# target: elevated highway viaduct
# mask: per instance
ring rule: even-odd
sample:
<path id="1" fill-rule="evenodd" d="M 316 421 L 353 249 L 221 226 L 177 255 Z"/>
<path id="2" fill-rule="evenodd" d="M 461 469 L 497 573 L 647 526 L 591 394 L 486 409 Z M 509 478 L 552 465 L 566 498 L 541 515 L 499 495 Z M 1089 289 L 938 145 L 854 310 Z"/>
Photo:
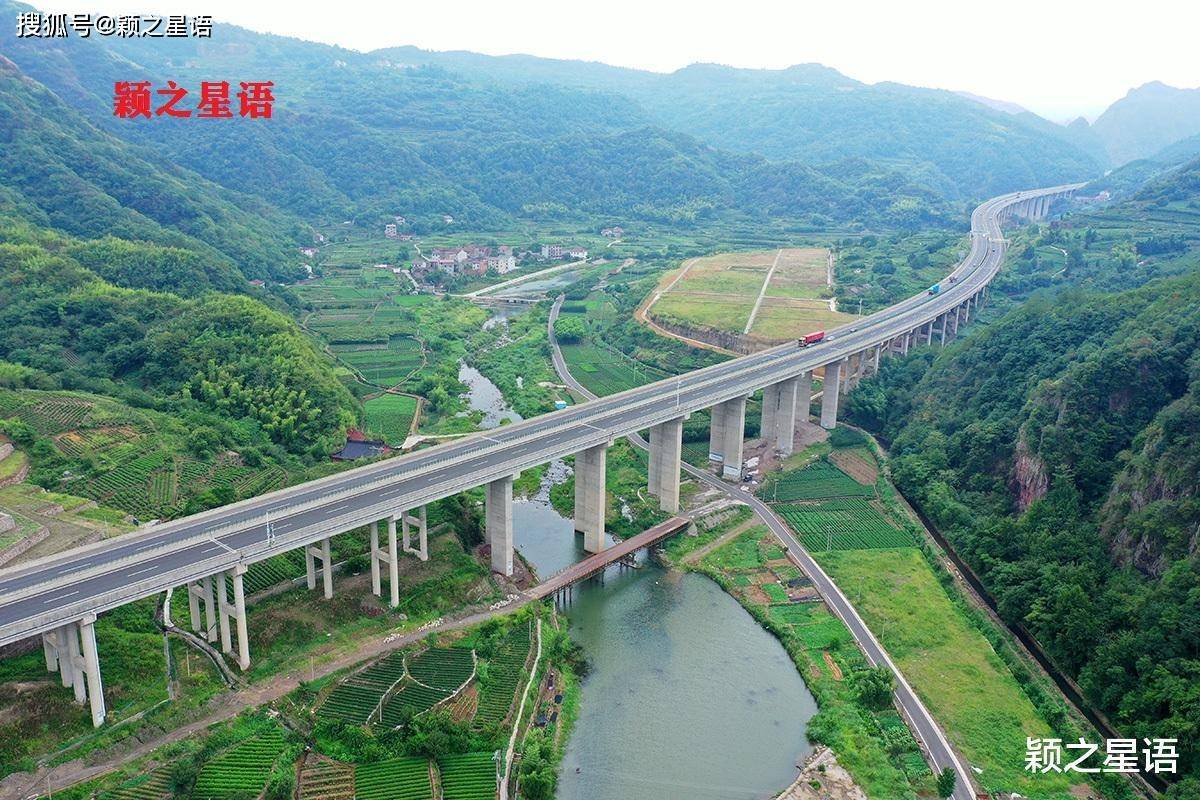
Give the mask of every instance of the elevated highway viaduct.
<path id="1" fill-rule="evenodd" d="M 390 604 L 399 605 L 398 560 L 403 552 L 428 559 L 425 505 L 474 487 L 486 487 L 486 530 L 494 572 L 513 574 L 512 482 L 521 471 L 567 455 L 575 458 L 575 523 L 591 553 L 604 548 L 605 453 L 617 437 L 650 429 L 649 489 L 667 512 L 678 510 L 683 419 L 702 408 L 711 410 L 710 457 L 726 478 L 740 480 L 746 401 L 756 391 L 763 390 L 762 434 L 788 453 L 798 420 L 808 420 L 814 371 L 824 376 L 819 424 L 835 427 L 840 393 L 877 368 L 882 355 L 950 338 L 976 313 L 1004 257 L 1001 223 L 1013 217 L 1042 218 L 1054 200 L 1071 194 L 1078 184 L 1003 195 L 984 202 L 972 214 L 969 253 L 933 294 L 923 293 L 829 333 L 822 342 L 804 347 L 795 342 L 397 458 L 375 463 L 0 571 L 0 645 L 41 635 L 48 670 L 59 672 L 80 703 L 89 703 L 95 725 L 104 723 L 105 709 L 94 625 L 98 613 L 177 587 L 187 587 L 191 626 L 236 659 L 243 670 L 250 666 L 243 575 L 248 565 L 294 549 L 304 549 L 310 589 L 320 582 L 326 597 L 333 592 L 329 537 L 369 525 L 372 590 L 381 597 L 386 580 Z"/>

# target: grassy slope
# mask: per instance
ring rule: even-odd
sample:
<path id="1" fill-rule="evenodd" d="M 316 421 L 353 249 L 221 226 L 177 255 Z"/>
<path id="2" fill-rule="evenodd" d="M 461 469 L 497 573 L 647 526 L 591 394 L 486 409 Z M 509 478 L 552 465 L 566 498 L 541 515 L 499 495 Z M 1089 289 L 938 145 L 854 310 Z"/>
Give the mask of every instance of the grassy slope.
<path id="1" fill-rule="evenodd" d="M 841 586 L 933 714 L 945 728 L 952 742 L 982 773 L 977 778 L 989 790 L 1015 791 L 1029 798 L 1067 798 L 1070 781 L 1055 773 L 1032 777 L 1022 769 L 1026 736 L 1053 735 L 985 638 L 971 626 L 947 596 L 919 549 L 834 551 L 815 554 L 823 566 Z"/>

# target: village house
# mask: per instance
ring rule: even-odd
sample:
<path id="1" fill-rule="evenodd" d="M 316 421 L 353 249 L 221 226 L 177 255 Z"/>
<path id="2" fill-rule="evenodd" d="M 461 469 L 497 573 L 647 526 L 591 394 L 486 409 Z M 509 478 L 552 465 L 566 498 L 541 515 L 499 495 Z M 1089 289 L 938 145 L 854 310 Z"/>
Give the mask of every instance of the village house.
<path id="1" fill-rule="evenodd" d="M 570 258 L 582 260 L 586 260 L 588 256 L 588 252 L 586 248 L 579 246 L 571 246 L 567 252 Z"/>
<path id="2" fill-rule="evenodd" d="M 398 232 L 397 225 L 393 223 L 388 223 L 390 224 L 386 224 L 384 229 L 385 237 L 394 239 L 398 237 Z"/>
<path id="3" fill-rule="evenodd" d="M 606 238 L 615 239 L 620 239 L 624 234 L 624 230 L 619 226 L 614 226 L 609 228 L 605 228 L 601 231 L 601 235 Z"/>
<path id="4" fill-rule="evenodd" d="M 562 258 L 566 251 L 566 248 L 560 244 L 543 244 L 541 250 L 541 258 L 552 259 Z"/>

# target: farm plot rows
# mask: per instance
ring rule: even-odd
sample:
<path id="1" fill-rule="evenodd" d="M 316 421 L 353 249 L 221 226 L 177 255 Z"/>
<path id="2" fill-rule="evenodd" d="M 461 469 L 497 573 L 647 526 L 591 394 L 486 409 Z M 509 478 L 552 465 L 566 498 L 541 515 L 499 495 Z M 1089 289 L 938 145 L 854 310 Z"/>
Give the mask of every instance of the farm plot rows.
<path id="1" fill-rule="evenodd" d="M 284 747 L 282 734 L 276 727 L 259 733 L 239 743 L 207 762 L 199 771 L 192 796 L 198 800 L 221 800 L 235 796 L 257 796 L 261 791 L 271 769 Z"/>
<path id="2" fill-rule="evenodd" d="M 54 397 L 36 403 L 25 405 L 16 410 L 15 416 L 42 434 L 49 435 L 60 433 L 79 427 L 92 409 L 93 404 L 80 399 L 68 397 Z"/>
<path id="3" fill-rule="evenodd" d="M 827 461 L 819 460 L 805 468 L 785 473 L 765 488 L 763 494 L 764 498 L 772 502 L 789 502 L 799 500 L 809 500 L 839 497 L 874 497 L 874 487 L 862 485 Z"/>
<path id="4" fill-rule="evenodd" d="M 353 349 L 344 349 L 336 353 L 338 359 L 362 375 L 364 380 L 374 385 L 389 388 L 401 383 L 422 364 L 422 348 L 419 342 L 409 337 L 395 336 L 390 339 L 386 348 L 382 349 L 373 344 L 362 344 Z"/>
<path id="5" fill-rule="evenodd" d="M 165 800 L 173 795 L 170 783 L 170 767 L 160 767 L 115 789 L 100 794 L 100 800 Z"/>
<path id="6" fill-rule="evenodd" d="M 916 545 L 912 534 L 895 526 L 868 500 L 857 498 L 844 498 L 810 505 L 778 505 L 776 510 L 800 537 L 804 546 L 810 550 L 847 550 L 910 547 Z"/>
<path id="7" fill-rule="evenodd" d="M 571 370 L 586 387 L 602 397 L 659 380 L 670 376 L 664 371 L 635 361 L 619 353 L 588 342 L 584 343 L 561 345 L 561 351 Z"/>
<path id="8" fill-rule="evenodd" d="M 528 626 L 522 625 L 513 629 L 495 655 L 488 659 L 488 680 L 481 687 L 479 704 L 476 715 L 476 722 L 483 725 L 499 724 L 507 718 L 527 662 L 530 648 L 530 632 Z"/>
<path id="9" fill-rule="evenodd" d="M 300 551 L 294 550 L 251 564 L 247 569 L 244 579 L 244 591 L 248 594 L 254 594 L 275 585 L 301 576 L 305 573 L 304 556 Z"/>
<path id="10" fill-rule="evenodd" d="M 346 678 L 332 690 L 321 708 L 322 715 L 356 724 L 365 724 L 379 706 L 381 699 L 405 676 L 404 653 L 396 651 L 362 671 Z"/>
<path id="11" fill-rule="evenodd" d="M 442 793 L 444 800 L 492 800 L 497 794 L 497 769 L 493 753 L 489 752 L 478 752 L 442 757 L 438 762 L 441 775 Z"/>
<path id="12" fill-rule="evenodd" d="M 432 797 L 429 764 L 424 758 L 409 757 L 389 759 L 375 763 L 356 766 L 354 777 L 354 795 L 357 800 L 426 800 Z"/>
<path id="13" fill-rule="evenodd" d="M 417 406 L 417 400 L 410 395 L 384 394 L 367 400 L 364 404 L 366 430 L 373 434 L 381 435 L 388 444 L 395 446 L 402 444 L 408 435 Z"/>
<path id="14" fill-rule="evenodd" d="M 382 724 L 386 727 L 396 727 L 405 723 L 407 719 L 426 711 L 449 697 L 452 691 L 425 686 L 409 679 L 404 682 L 397 691 L 388 698 L 382 709 Z"/>
<path id="15" fill-rule="evenodd" d="M 309 753 L 300 771 L 299 782 L 299 800 L 355 800 L 355 765 L 339 762 Z"/>
<path id="16" fill-rule="evenodd" d="M 433 688 L 453 692 L 472 676 L 474 669 L 473 651 L 462 648 L 443 648 L 431 647 L 408 659 L 407 665 L 409 674 L 417 681 Z"/>

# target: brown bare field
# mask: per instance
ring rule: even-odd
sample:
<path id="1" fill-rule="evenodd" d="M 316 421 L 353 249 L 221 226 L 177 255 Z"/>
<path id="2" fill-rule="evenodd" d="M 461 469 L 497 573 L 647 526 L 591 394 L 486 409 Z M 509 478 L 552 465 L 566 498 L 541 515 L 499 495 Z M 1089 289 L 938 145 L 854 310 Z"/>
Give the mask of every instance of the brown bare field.
<path id="1" fill-rule="evenodd" d="M 818 298 L 828 294 L 827 276 L 828 252 L 825 248 L 791 248 L 780 251 L 778 265 L 765 294 L 769 297 Z"/>
<path id="2" fill-rule="evenodd" d="M 829 460 L 857 482 L 863 485 L 874 485 L 878 477 L 878 468 L 873 459 L 869 458 L 864 454 L 851 450 L 834 450 L 829 455 Z"/>
<path id="3" fill-rule="evenodd" d="M 827 329 L 852 322 L 856 316 L 830 310 L 827 302 L 819 300 L 766 297 L 763 301 L 751 330 L 752 334 L 771 339 L 797 338 L 813 331 Z"/>
<path id="4" fill-rule="evenodd" d="M 853 315 L 830 311 L 828 302 L 820 298 L 827 294 L 827 250 L 823 248 L 783 248 L 785 249 L 726 253 L 692 259 L 678 270 L 665 274 L 656 290 L 662 294 L 647 310 L 649 316 L 660 320 L 738 333 L 743 331 L 761 292 L 764 297 L 750 332 L 752 336 L 767 339 L 793 338 L 818 329 L 840 325 L 854 319 Z M 771 277 L 770 284 L 763 287 L 769 273 Z"/>

